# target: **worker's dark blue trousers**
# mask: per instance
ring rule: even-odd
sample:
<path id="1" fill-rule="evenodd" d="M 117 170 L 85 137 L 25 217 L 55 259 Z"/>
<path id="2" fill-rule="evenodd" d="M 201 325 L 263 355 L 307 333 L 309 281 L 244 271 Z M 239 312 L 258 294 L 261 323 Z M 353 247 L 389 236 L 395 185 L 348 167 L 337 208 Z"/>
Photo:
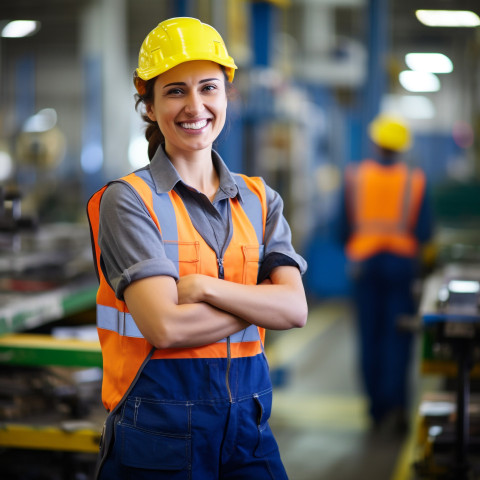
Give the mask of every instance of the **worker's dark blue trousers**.
<path id="1" fill-rule="evenodd" d="M 212 359 L 150 360 L 120 411 L 115 421 L 113 444 L 101 470 L 99 478 L 103 480 L 136 480 L 167 479 L 172 480 L 259 479 L 287 479 L 275 440 L 268 424 L 271 408 L 272 391 L 265 359 L 263 354 L 250 358 L 232 359 L 229 371 L 231 402 L 226 385 L 227 359 Z"/>
<path id="2" fill-rule="evenodd" d="M 398 321 L 402 315 L 411 315 L 415 313 L 415 303 L 412 291 L 412 284 L 415 277 L 416 264 L 412 259 L 383 254 L 372 258 L 360 265 L 354 279 L 354 294 L 358 318 L 360 365 L 364 385 L 370 404 L 370 413 L 375 423 L 384 419 L 389 413 L 397 410 L 406 411 L 408 407 L 409 395 L 409 369 L 411 361 L 413 334 L 399 328 Z"/>

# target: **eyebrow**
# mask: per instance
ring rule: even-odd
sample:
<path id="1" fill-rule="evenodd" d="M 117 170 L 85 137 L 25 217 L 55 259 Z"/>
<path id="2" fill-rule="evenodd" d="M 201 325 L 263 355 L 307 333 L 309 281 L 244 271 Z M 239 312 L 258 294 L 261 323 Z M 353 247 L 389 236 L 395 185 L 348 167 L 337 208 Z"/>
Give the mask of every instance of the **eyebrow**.
<path id="1" fill-rule="evenodd" d="M 184 86 L 187 84 L 184 82 L 173 82 L 164 86 L 163 88 L 165 88 L 173 86 Z M 199 81 L 200 84 L 206 83 L 212 81 L 219 81 L 219 78 L 218 78 L 212 77 L 214 78 L 210 78 L 204 79 Z"/>

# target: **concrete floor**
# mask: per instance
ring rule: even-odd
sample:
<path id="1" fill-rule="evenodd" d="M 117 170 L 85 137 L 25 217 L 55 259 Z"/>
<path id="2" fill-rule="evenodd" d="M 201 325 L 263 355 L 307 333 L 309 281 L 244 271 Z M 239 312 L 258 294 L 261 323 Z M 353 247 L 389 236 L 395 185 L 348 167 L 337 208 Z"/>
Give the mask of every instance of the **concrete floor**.
<path id="1" fill-rule="evenodd" d="M 356 343 L 353 317 L 347 302 L 329 302 L 311 307 L 308 324 L 302 329 L 283 332 L 269 332 L 267 339 L 267 352 L 275 385 L 272 416 L 270 423 L 278 442 L 284 463 L 291 480 L 410 480 L 409 461 L 405 457 L 405 452 L 411 442 L 408 437 L 401 438 L 384 432 L 372 434 L 366 412 L 366 406 L 356 369 Z"/>

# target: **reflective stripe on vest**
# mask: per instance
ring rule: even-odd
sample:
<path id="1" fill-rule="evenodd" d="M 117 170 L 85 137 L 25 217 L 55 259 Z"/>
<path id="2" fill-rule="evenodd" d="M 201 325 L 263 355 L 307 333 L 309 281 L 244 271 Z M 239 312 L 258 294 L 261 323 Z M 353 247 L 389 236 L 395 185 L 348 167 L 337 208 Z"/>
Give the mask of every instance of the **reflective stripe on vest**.
<path id="1" fill-rule="evenodd" d="M 99 214 L 101 198 L 107 186 L 90 198 L 87 209 L 90 223 L 96 266 L 100 284 L 97 295 L 97 326 L 102 349 L 104 374 L 102 394 L 104 404 L 109 411 L 120 401 L 152 347 L 142 335 L 124 302 L 118 299 L 106 280 L 100 267 L 100 250 L 98 244 Z M 167 257 L 174 263 L 180 276 L 196 273 L 218 277 L 218 261 L 214 252 L 193 226 L 184 203 L 175 191 L 157 195 L 149 170 L 141 170 L 118 180 L 131 186 L 141 198 L 150 216 L 160 230 Z M 242 189 L 242 205 L 237 198 L 230 199 L 230 206 L 233 230 L 232 238 L 224 254 L 223 263 L 225 280 L 246 284 L 256 284 L 259 264 L 263 258 L 263 241 L 266 219 L 266 195 L 263 180 L 238 175 L 236 180 L 239 185 L 243 184 L 248 189 Z M 230 337 L 230 358 L 253 356 L 262 353 L 265 329 L 252 325 Z M 156 349 L 151 359 L 210 358 L 227 358 L 226 338 L 212 344 L 193 348 Z"/>
<path id="2" fill-rule="evenodd" d="M 381 252 L 388 252 L 409 257 L 415 256 L 418 250 L 418 241 L 413 234 L 425 188 L 425 177 L 419 169 L 410 170 L 405 164 L 397 164 L 393 166 L 384 166 L 368 159 L 357 167 L 350 167 L 347 171 L 347 204 L 353 232 L 347 243 L 346 249 L 347 257 L 358 262 Z"/>

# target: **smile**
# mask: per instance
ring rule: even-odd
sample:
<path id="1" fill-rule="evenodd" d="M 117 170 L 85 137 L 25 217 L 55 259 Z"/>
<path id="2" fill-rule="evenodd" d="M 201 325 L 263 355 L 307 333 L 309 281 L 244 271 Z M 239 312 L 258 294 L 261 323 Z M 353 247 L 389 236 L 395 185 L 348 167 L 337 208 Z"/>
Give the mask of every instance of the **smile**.
<path id="1" fill-rule="evenodd" d="M 203 128 L 207 125 L 208 121 L 205 119 L 204 119 L 197 122 L 191 123 L 185 123 L 187 122 L 180 123 L 180 125 L 182 128 L 194 130 L 198 130 Z"/>

